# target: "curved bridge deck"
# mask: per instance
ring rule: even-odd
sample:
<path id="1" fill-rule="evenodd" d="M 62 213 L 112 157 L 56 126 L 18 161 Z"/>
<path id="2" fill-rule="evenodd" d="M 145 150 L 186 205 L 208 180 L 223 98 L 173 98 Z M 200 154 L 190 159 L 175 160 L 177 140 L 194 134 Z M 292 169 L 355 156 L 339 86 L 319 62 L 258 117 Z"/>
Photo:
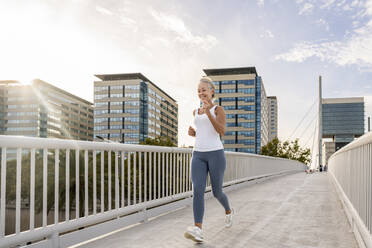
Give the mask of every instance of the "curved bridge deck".
<path id="1" fill-rule="evenodd" d="M 298 248 L 320 247 L 329 248 L 354 248 L 358 247 L 335 189 L 327 173 L 308 174 L 298 173 L 272 179 L 227 193 L 231 205 L 235 208 L 236 212 L 233 226 L 229 229 L 224 229 L 224 210 L 215 198 L 208 199 L 205 204 L 204 231 L 205 243 L 197 245 L 183 237 L 184 229 L 193 222 L 192 207 L 183 208 L 153 219 L 148 222 L 132 226 L 95 240 L 77 247 L 88 248 L 103 247 L 107 248 L 164 247 L 242 247 L 257 248 L 276 247 L 285 248 L 289 247 Z"/>

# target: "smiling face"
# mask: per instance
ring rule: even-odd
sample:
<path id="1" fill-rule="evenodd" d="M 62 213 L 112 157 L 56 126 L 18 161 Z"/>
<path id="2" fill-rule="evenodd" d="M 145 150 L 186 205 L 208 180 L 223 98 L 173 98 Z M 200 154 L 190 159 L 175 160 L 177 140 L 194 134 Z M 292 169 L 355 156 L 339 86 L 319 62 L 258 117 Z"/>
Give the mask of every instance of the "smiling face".
<path id="1" fill-rule="evenodd" d="M 209 85 L 209 83 L 201 82 L 200 82 L 198 86 L 198 96 L 201 101 L 206 100 L 208 101 L 213 99 L 212 95 L 214 94 L 214 89 L 211 89 Z"/>

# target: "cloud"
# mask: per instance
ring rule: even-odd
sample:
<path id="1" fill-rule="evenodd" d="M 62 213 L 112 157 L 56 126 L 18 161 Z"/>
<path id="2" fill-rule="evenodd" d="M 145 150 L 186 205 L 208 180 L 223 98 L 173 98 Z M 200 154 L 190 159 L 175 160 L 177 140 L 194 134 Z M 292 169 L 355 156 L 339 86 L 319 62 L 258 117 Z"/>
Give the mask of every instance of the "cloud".
<path id="1" fill-rule="evenodd" d="M 125 16 L 123 15 L 121 15 L 120 18 L 120 22 L 127 27 L 131 29 L 132 29 L 133 32 L 137 32 L 138 30 L 137 22 L 133 19 Z"/>
<path id="2" fill-rule="evenodd" d="M 361 3 L 357 0 L 355 0 L 351 3 L 351 7 L 352 5 L 353 7 Z"/>
<path id="3" fill-rule="evenodd" d="M 133 32 L 137 32 L 138 30 L 137 22 L 132 18 L 129 17 L 129 10 L 127 9 L 119 9 L 119 10 L 114 12 L 101 6 L 97 5 L 95 7 L 96 11 L 104 15 L 112 16 L 127 28 L 131 29 Z M 127 8 L 128 4 L 127 2 L 126 2 L 123 3 Z"/>
<path id="4" fill-rule="evenodd" d="M 317 24 L 324 27 L 328 32 L 330 28 L 328 22 L 327 22 L 323 19 L 321 18 L 315 22 Z"/>
<path id="5" fill-rule="evenodd" d="M 328 61 L 341 66 L 348 65 L 358 65 L 361 70 L 372 70 L 372 22 L 371 22 L 367 25 L 354 31 L 350 38 L 345 41 L 336 41 L 315 43 L 309 42 L 303 42 L 296 45 L 286 53 L 280 54 L 274 57 L 277 60 L 283 60 L 293 62 L 302 62 L 311 57 L 316 57 L 323 61 Z"/>
<path id="6" fill-rule="evenodd" d="M 109 10 L 105 8 L 98 5 L 95 6 L 96 11 L 97 11 L 102 14 L 105 15 L 110 15 L 110 16 L 114 14 Z"/>
<path id="7" fill-rule="evenodd" d="M 311 57 L 317 57 L 321 59 L 323 62 L 328 56 L 328 58 L 335 57 L 330 55 L 326 55 L 326 53 L 330 54 L 330 51 L 336 52 L 334 50 L 336 43 L 328 43 L 314 44 L 310 42 L 303 42 L 297 44 L 291 49 L 286 53 L 280 54 L 276 56 L 275 55 L 275 60 L 282 60 L 290 62 L 302 62 Z"/>
<path id="8" fill-rule="evenodd" d="M 257 4 L 259 7 L 263 7 L 264 5 L 264 0 L 257 0 Z"/>
<path id="9" fill-rule="evenodd" d="M 372 16 L 372 0 L 367 0 L 365 4 L 365 14 L 371 16 Z"/>
<path id="10" fill-rule="evenodd" d="M 298 14 L 301 15 L 305 14 L 309 14 L 311 13 L 313 9 L 313 5 L 310 3 L 305 3 L 301 9 L 300 10 Z"/>
<path id="11" fill-rule="evenodd" d="M 169 15 L 160 12 L 150 8 L 149 12 L 151 15 L 163 29 L 172 33 L 173 33 L 175 41 L 193 46 L 199 47 L 207 51 L 216 45 L 218 41 L 214 36 L 208 34 L 204 36 L 200 36 L 192 34 L 192 33 L 186 26 L 183 20 L 177 16 Z"/>
<path id="12" fill-rule="evenodd" d="M 327 61 L 331 63 L 334 63 L 340 66 L 351 65 L 357 65 L 360 71 L 372 71 L 372 0 L 368 0 L 364 5 L 364 9 L 363 11 L 369 20 L 363 24 L 356 22 L 353 24 L 355 28 L 351 30 L 349 34 L 344 36 L 344 40 L 337 41 L 314 41 L 316 42 L 304 41 L 296 44 L 287 52 L 274 56 L 274 60 L 282 60 L 290 62 L 298 62 L 300 63 L 310 58 L 314 57 L 319 59 L 322 61 Z M 327 23 L 321 19 L 316 22 L 322 24 Z M 355 26 L 359 24 L 359 28 Z"/>
<path id="13" fill-rule="evenodd" d="M 340 7 L 347 1 L 345 0 L 341 0 L 343 1 L 339 1 L 337 4 L 338 7 Z"/>
<path id="14" fill-rule="evenodd" d="M 352 7 L 350 5 L 346 4 L 345 6 L 344 4 L 343 10 L 347 11 L 352 10 Z"/>
<path id="15" fill-rule="evenodd" d="M 321 9 L 326 8 L 328 8 L 329 9 L 331 5 L 336 1 L 334 0 L 324 0 L 323 3 L 324 4 L 320 6 Z"/>
<path id="16" fill-rule="evenodd" d="M 269 30 L 265 30 L 265 32 L 259 36 L 261 37 L 259 38 L 266 38 L 264 37 L 270 38 L 274 38 L 274 37 L 273 33 Z"/>

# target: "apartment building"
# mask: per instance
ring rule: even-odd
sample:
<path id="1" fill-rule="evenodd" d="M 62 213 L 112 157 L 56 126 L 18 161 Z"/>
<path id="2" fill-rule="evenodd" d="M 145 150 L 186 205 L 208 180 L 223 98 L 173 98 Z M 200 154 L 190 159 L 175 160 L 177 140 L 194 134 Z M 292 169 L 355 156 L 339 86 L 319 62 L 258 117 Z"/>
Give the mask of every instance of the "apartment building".
<path id="1" fill-rule="evenodd" d="M 269 109 L 269 127 L 268 131 L 269 133 L 269 137 L 268 142 L 272 141 L 273 139 L 278 137 L 278 108 L 277 97 L 275 96 L 268 96 L 267 99 L 268 99 Z"/>
<path id="2" fill-rule="evenodd" d="M 226 130 L 225 134 L 222 138 L 222 142 L 226 151 L 230 151 L 252 153 L 260 153 L 261 147 L 267 144 L 269 138 L 268 135 L 269 122 L 268 109 L 268 103 L 266 93 L 262 79 L 258 74 L 255 67 L 241 67 L 239 68 L 204 69 L 205 74 L 213 80 L 216 90 L 216 103 L 223 107 L 226 113 Z"/>
<path id="3" fill-rule="evenodd" d="M 94 75 L 101 80 L 94 82 L 94 135 L 95 139 L 102 138 L 130 144 L 137 144 L 147 138 L 154 138 L 158 136 L 169 137 L 174 144 L 178 145 L 178 105 L 176 101 L 163 90 L 140 73 L 127 73 L 123 74 L 112 74 Z"/>
<path id="4" fill-rule="evenodd" d="M 364 97 L 352 97 L 348 98 L 322 98 L 322 138 L 333 140 L 325 143 L 325 152 L 323 158 L 323 163 L 328 163 L 328 159 L 332 154 L 351 142 L 356 138 L 362 136 L 365 132 L 364 119 L 365 121 L 365 110 Z"/>
<path id="5" fill-rule="evenodd" d="M 0 134 L 5 135 L 20 135 L 38 137 L 57 138 L 81 140 L 93 140 L 93 105 L 92 103 L 65 91 L 39 79 L 35 79 L 31 84 L 22 84 L 17 81 L 0 81 Z"/>

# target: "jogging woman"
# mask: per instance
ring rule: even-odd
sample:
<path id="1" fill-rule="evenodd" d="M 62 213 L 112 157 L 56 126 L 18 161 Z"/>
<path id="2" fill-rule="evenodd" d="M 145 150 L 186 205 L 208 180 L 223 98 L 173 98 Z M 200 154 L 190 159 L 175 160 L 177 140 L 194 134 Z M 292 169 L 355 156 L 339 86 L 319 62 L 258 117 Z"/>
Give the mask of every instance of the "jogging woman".
<path id="1" fill-rule="evenodd" d="M 196 130 L 190 126 L 188 132 L 190 136 L 196 137 L 191 164 L 191 176 L 193 188 L 193 204 L 194 226 L 188 227 L 184 235 L 186 238 L 194 240 L 196 242 L 203 242 L 202 225 L 204 210 L 204 197 L 207 175 L 209 171 L 213 194 L 225 209 L 225 227 L 230 227 L 232 224 L 232 219 L 233 213 L 230 208 L 228 199 L 222 190 L 223 178 L 226 165 L 226 160 L 223 145 L 220 139 L 219 135 L 223 136 L 225 132 L 225 127 L 226 119 L 223 107 L 215 105 L 212 100 L 214 98 L 215 90 L 212 80 L 208 77 L 204 77 L 200 79 L 198 87 L 198 96 L 202 103 L 202 107 L 193 111 L 194 119 L 194 123 Z"/>

